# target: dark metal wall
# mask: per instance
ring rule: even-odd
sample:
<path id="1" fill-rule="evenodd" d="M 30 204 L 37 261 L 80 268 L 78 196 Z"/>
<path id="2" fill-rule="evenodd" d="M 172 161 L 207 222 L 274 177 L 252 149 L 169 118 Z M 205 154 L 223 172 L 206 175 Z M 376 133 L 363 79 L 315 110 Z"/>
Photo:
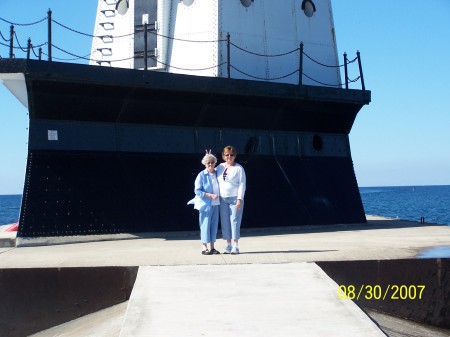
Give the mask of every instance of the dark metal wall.
<path id="1" fill-rule="evenodd" d="M 29 156 L 26 181 L 18 237 L 29 237 L 167 231 L 198 230 L 198 213 L 185 203 L 193 197 L 194 180 L 198 172 L 204 168 L 200 162 L 203 154 L 98 153 L 92 152 L 32 151 Z M 243 227 L 267 227 L 366 222 L 350 158 L 293 157 L 287 156 L 256 156 L 241 154 L 236 158 L 245 168 L 247 176 L 247 188 Z M 212 149 L 218 155 L 221 149 Z"/>
<path id="2" fill-rule="evenodd" d="M 197 77 L 154 72 L 33 61 L 1 60 L 0 72 L 25 72 L 30 112 L 29 151 L 18 237 L 30 237 L 191 230 L 198 230 L 198 213 L 185 203 L 192 198 L 194 180 L 198 172 L 204 168 L 200 162 L 205 149 L 212 149 L 219 157 L 223 146 L 234 145 L 238 152 L 237 161 L 244 166 L 247 176 L 247 188 L 243 227 L 267 227 L 366 222 L 353 167 L 348 136 L 358 111 L 370 101 L 370 92 L 215 78 Z"/>
<path id="3" fill-rule="evenodd" d="M 185 127 L 173 125 L 154 125 L 123 123 L 104 123 L 48 120 L 35 119 L 30 121 L 29 130 L 29 150 L 36 150 L 107 152 L 189 154 L 198 155 L 204 152 L 205 148 L 214 148 L 219 149 L 225 144 L 232 144 L 242 152 L 248 155 L 269 156 L 319 157 L 350 157 L 350 149 L 347 134 L 336 134 L 305 132 L 292 132 L 240 129 L 195 127 Z"/>
<path id="4" fill-rule="evenodd" d="M 361 107 L 357 97 L 353 98 L 350 92 L 341 91 L 343 99 L 345 94 L 350 102 L 337 99 L 322 98 L 320 90 L 311 87 L 300 92 L 295 85 L 284 85 L 274 86 L 269 82 L 265 87 L 256 82 L 249 86 L 245 81 L 177 75 L 165 73 L 134 71 L 143 75 L 141 81 L 133 81 L 135 72 L 118 71 L 117 76 L 129 76 L 131 80 L 113 85 L 117 78 L 105 79 L 104 83 L 69 82 L 63 78 L 53 82 L 45 78 L 33 79 L 28 85 L 32 91 L 30 103 L 30 115 L 31 119 L 97 122 L 198 127 L 295 132 L 313 132 L 349 134 L 356 116 Z M 273 91 L 281 87 L 285 89 L 278 93 Z M 329 94 L 339 94 L 331 88 Z"/>

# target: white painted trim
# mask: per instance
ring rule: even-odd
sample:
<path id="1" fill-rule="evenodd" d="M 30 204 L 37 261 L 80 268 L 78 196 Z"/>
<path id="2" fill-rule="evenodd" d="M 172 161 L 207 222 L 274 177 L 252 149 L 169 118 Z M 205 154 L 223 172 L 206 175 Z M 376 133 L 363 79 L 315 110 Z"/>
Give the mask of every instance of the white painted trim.
<path id="1" fill-rule="evenodd" d="M 26 87 L 25 77 L 23 73 L 0 73 L 0 82 L 4 84 L 7 89 L 28 109 L 28 93 Z"/>

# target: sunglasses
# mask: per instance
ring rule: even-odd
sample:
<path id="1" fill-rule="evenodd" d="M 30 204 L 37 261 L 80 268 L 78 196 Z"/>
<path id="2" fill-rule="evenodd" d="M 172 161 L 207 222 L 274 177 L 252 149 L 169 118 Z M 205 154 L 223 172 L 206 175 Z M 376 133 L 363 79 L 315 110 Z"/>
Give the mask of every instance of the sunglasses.
<path id="1" fill-rule="evenodd" d="M 227 156 L 233 157 L 236 155 L 234 154 L 226 153 L 228 154 L 224 154 L 224 156 L 229 157 Z"/>
<path id="2" fill-rule="evenodd" d="M 205 164 L 210 165 L 215 165 L 215 162 L 208 162 Z"/>

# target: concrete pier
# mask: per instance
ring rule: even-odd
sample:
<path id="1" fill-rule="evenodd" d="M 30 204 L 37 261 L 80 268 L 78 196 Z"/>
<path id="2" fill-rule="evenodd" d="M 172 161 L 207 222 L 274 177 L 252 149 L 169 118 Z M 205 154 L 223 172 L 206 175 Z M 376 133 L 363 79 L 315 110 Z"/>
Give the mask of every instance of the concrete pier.
<path id="1" fill-rule="evenodd" d="M 162 233 L 158 236 L 140 235 L 128 240 L 95 242 L 33 247 L 0 247 L 0 269 L 99 267 L 121 266 L 126 267 L 139 267 L 135 285 L 126 306 L 111 307 L 108 314 L 100 312 L 96 316 L 89 315 L 46 331 L 41 332 L 36 336 L 70 336 L 70 331 L 78 331 L 78 335 L 107 336 L 233 336 L 237 334 L 248 336 L 298 336 L 303 330 L 305 336 L 384 336 L 384 331 L 362 310 L 353 301 L 339 299 L 338 284 L 319 267 L 321 261 L 344 261 L 414 259 L 426 250 L 435 247 L 450 247 L 450 226 L 445 226 L 373 217 L 369 217 L 367 224 L 356 225 L 312 226 L 308 227 L 242 230 L 240 244 L 241 254 L 236 256 L 224 255 L 202 256 L 198 233 Z M 215 245 L 221 250 L 225 247 L 219 239 Z M 446 336 L 445 332 L 434 332 L 433 336 Z M 96 323 L 81 323 L 86 320 Z M 117 326 L 112 333 L 111 326 Z"/>
<path id="2" fill-rule="evenodd" d="M 339 299 L 336 292 L 337 286 L 315 263 L 286 264 L 216 265 L 141 267 L 136 282 L 119 337 L 158 336 L 180 337 L 213 336 L 223 337 L 240 335 L 248 337 L 271 336 L 367 336 L 385 336 L 375 323 L 351 301 Z"/>
<path id="3" fill-rule="evenodd" d="M 222 255 L 214 256 L 202 256 L 198 232 L 161 233 L 160 235 L 148 234 L 129 236 L 130 240 L 108 241 L 18 248 L 10 247 L 0 248 L 0 268 L 64 267 L 178 265 L 217 264 L 247 264 L 308 262 L 325 261 L 374 260 L 414 258 L 423 251 L 430 248 L 450 246 L 450 226 L 426 224 L 416 222 L 370 217 L 367 224 L 278 228 L 256 229 L 247 230 L 242 227 L 240 244 L 241 252 L 239 256 Z M 226 247 L 222 240 L 218 238 L 216 246 L 220 251 Z"/>

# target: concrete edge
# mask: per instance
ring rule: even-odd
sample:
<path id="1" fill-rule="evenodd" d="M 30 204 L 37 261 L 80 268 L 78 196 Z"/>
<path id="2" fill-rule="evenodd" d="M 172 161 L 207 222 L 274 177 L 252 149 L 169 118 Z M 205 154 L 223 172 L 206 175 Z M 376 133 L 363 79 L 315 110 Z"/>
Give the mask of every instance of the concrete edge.
<path id="1" fill-rule="evenodd" d="M 354 295 L 352 299 L 356 304 L 365 309 L 371 309 L 379 312 L 445 329 L 450 329 L 450 312 L 447 307 L 450 300 L 450 281 L 449 275 L 450 258 L 431 258 L 427 259 L 364 260 L 344 261 L 316 261 L 318 266 L 343 289 L 344 293 L 351 287 Z"/>
<path id="2" fill-rule="evenodd" d="M 82 336 L 109 337 L 119 337 L 120 331 L 125 315 L 128 304 L 128 301 L 126 301 L 112 306 L 73 320 L 51 328 L 41 331 L 30 336 L 31 337 L 38 337 L 61 336 L 71 337 Z"/>
<path id="3" fill-rule="evenodd" d="M 137 275 L 138 267 L 78 267 L 60 268 L 54 267 L 52 268 L 0 269 L 0 296 L 2 303 L 0 307 L 0 336 L 20 337 L 25 336 L 54 327 L 81 317 L 129 300 Z"/>
<path id="4" fill-rule="evenodd" d="M 427 223 L 423 224 L 412 221 L 397 219 L 371 216 L 367 216 L 367 223 L 341 224 L 319 225 L 292 226 L 278 227 L 269 227 L 241 228 L 241 236 L 260 235 L 289 234 L 296 233 L 326 231 L 343 231 L 359 229 L 393 228 L 409 226 L 425 227 L 430 226 L 447 226 L 445 225 Z M 148 238 L 171 238 L 175 237 L 180 238 L 186 238 L 197 237 L 199 232 L 197 230 L 193 231 L 155 232 L 129 233 L 105 234 L 87 235 L 44 237 L 16 237 L 14 233 L 15 247 L 26 247 L 56 245 L 119 240 L 141 239 Z M 0 235 L 0 248 L 2 240 Z M 221 236 L 220 229 L 218 235 Z"/>

